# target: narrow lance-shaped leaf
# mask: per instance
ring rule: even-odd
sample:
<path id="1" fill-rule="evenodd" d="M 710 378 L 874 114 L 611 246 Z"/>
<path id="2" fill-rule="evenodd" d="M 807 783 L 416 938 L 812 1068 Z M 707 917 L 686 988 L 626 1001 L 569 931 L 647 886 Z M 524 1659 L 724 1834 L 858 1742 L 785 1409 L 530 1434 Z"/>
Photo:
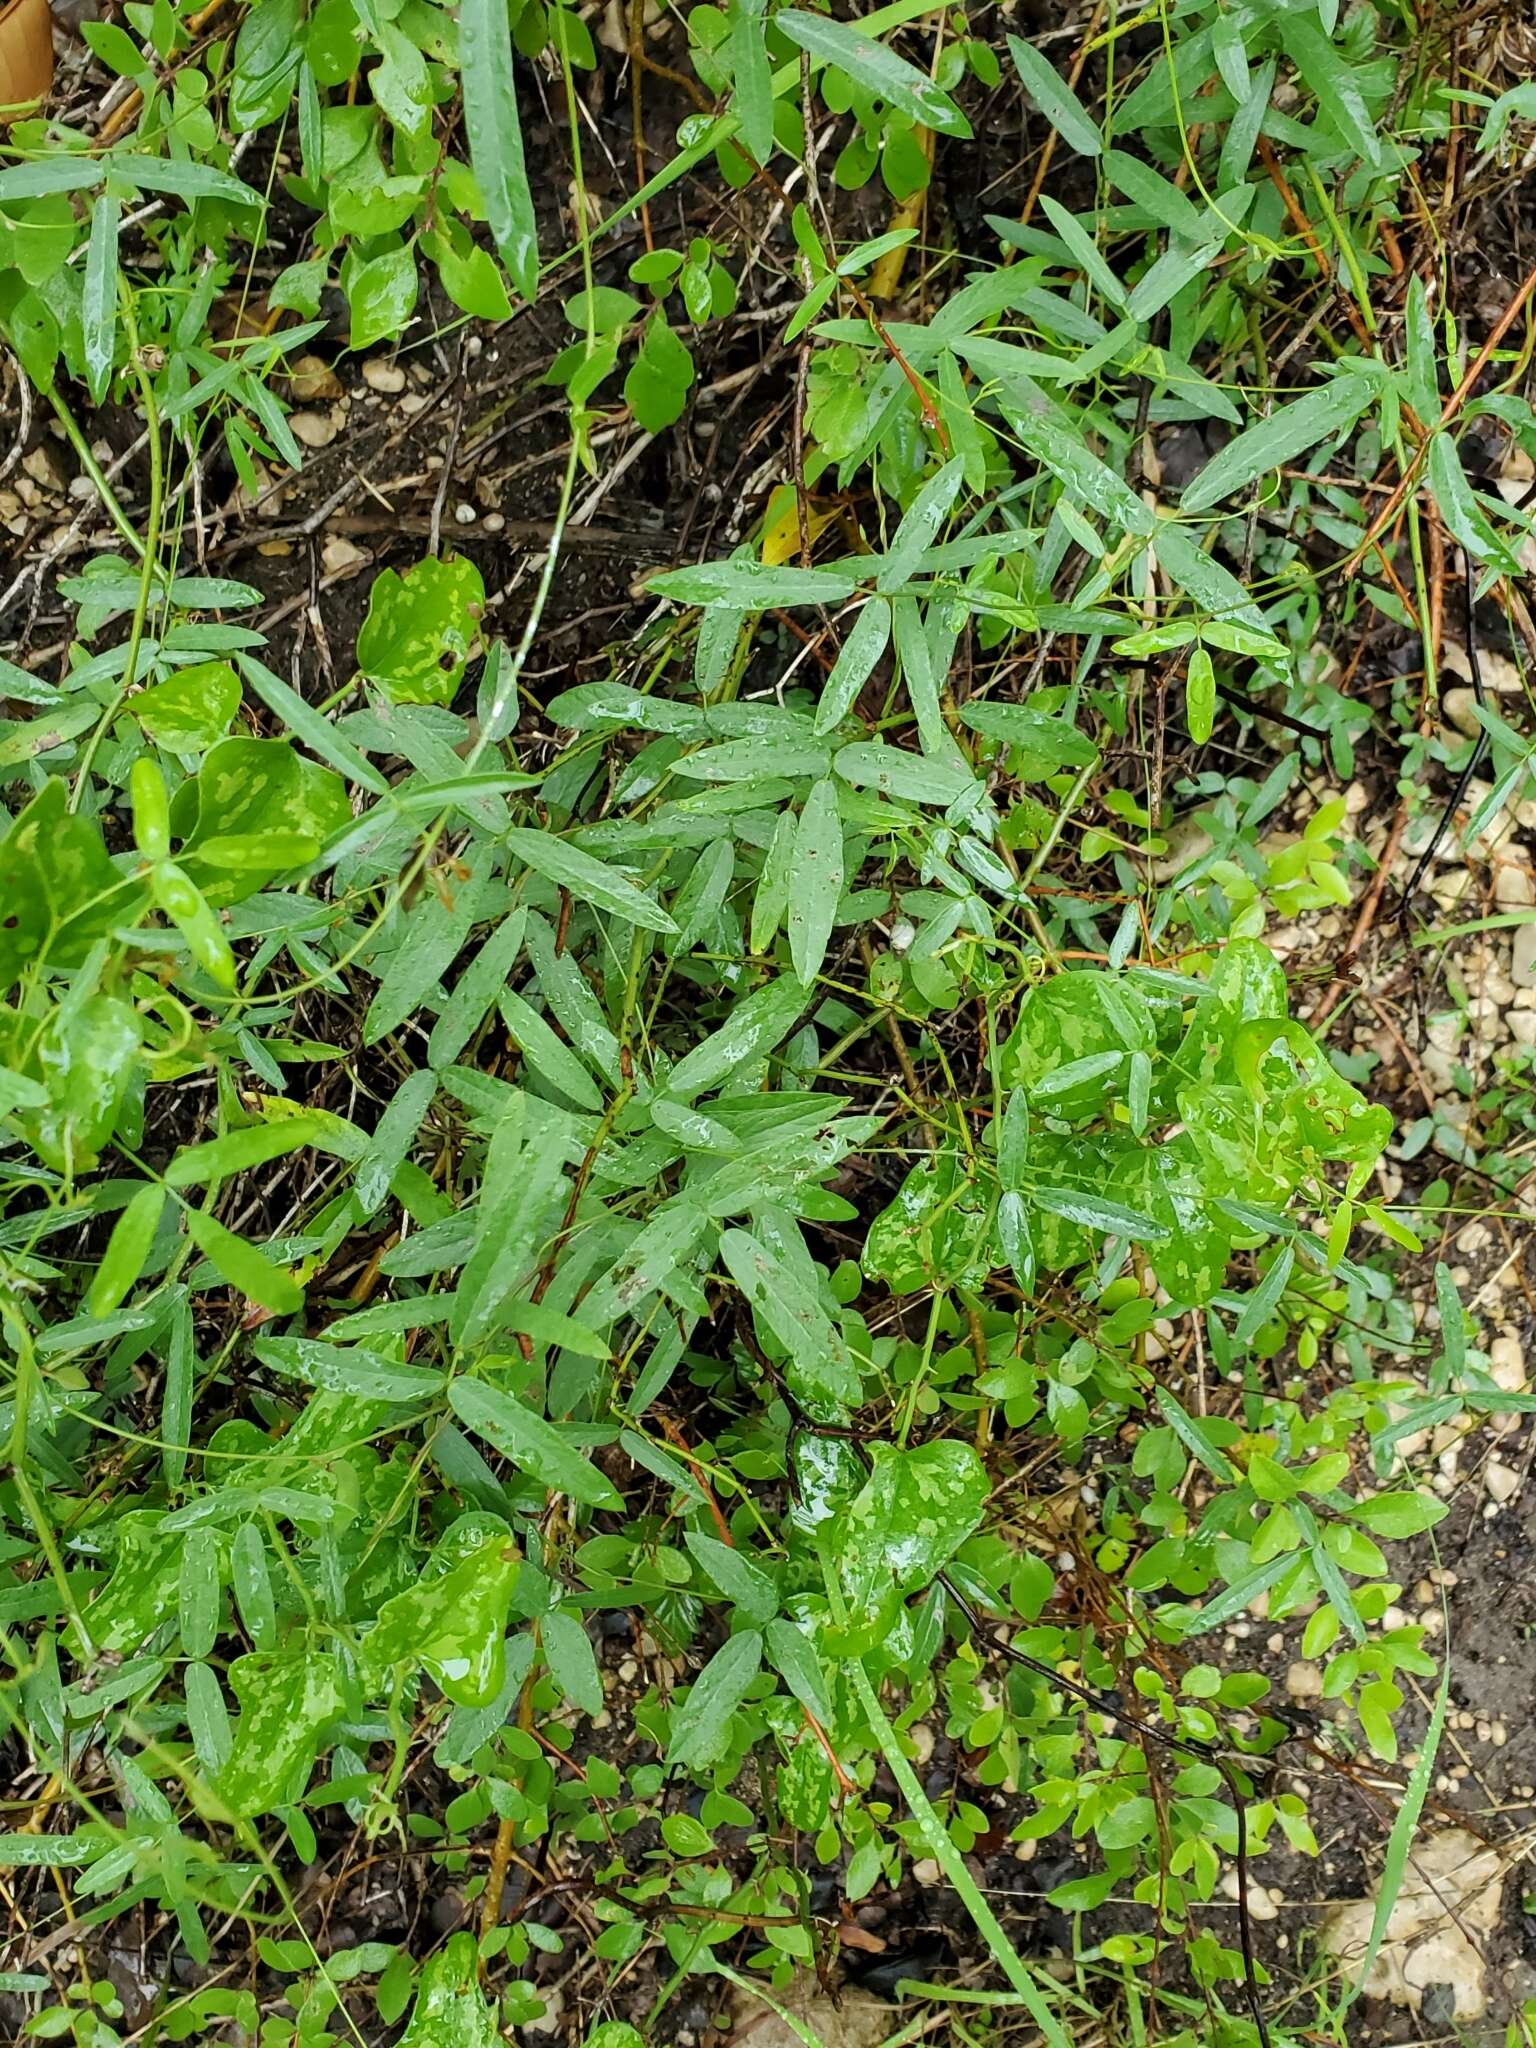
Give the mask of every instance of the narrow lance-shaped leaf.
<path id="1" fill-rule="evenodd" d="M 814 785 L 803 809 L 795 836 L 788 903 L 788 931 L 792 960 L 797 978 L 808 987 L 814 980 L 824 959 L 844 882 L 843 833 L 835 783 L 825 777 Z"/>
<path id="2" fill-rule="evenodd" d="M 1065 141 L 1082 155 L 1097 157 L 1103 148 L 1099 131 L 1073 91 L 1048 60 L 1031 45 L 1010 34 L 1007 38 L 1009 50 L 1027 92 Z"/>
<path id="3" fill-rule="evenodd" d="M 115 351 L 118 256 L 119 201 L 110 193 L 101 193 L 93 204 L 81 303 L 81 315 L 87 386 L 95 404 L 104 401 L 111 379 Z"/>
<path id="4" fill-rule="evenodd" d="M 525 170 L 514 75 L 512 42 L 506 0 L 462 0 L 459 15 L 462 91 L 471 163 L 485 200 L 490 229 L 511 278 L 522 296 L 531 302 L 536 297 L 538 274 L 537 226 L 532 190 Z"/>
<path id="5" fill-rule="evenodd" d="M 1370 402 L 1373 389 L 1365 378 L 1345 373 L 1334 377 L 1329 383 L 1284 406 L 1228 443 L 1196 476 L 1183 493 L 1180 504 L 1185 513 L 1203 511 L 1235 493 L 1269 471 L 1305 453 L 1350 427 Z"/>
<path id="6" fill-rule="evenodd" d="M 854 25 L 796 9 L 786 9 L 775 15 L 775 26 L 814 59 L 833 64 L 854 81 L 910 115 L 919 124 L 949 135 L 968 139 L 972 132 L 969 121 L 952 100 L 923 72 L 870 35 L 863 34 Z"/>
<path id="7" fill-rule="evenodd" d="M 858 613 L 825 684 L 815 720 L 815 731 L 818 736 L 831 732 L 845 716 L 889 644 L 893 617 L 889 600 L 882 595 L 869 599 Z"/>

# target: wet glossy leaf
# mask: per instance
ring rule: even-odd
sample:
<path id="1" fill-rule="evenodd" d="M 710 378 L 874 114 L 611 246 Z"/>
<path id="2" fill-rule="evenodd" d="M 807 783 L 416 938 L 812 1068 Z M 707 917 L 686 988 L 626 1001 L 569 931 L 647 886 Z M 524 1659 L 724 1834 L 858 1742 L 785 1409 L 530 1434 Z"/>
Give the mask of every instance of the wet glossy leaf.
<path id="1" fill-rule="evenodd" d="M 861 33 L 855 25 L 795 9 L 785 9 L 774 16 L 776 28 L 817 60 L 835 65 L 858 84 L 909 114 L 914 121 L 944 134 L 968 138 L 972 132 L 968 120 L 951 99 L 922 72 L 873 37 Z"/>
<path id="2" fill-rule="evenodd" d="M 295 864 L 296 842 L 310 859 L 329 836 L 351 820 L 351 808 L 340 775 L 299 755 L 287 742 L 234 736 L 220 740 L 206 755 L 198 776 L 178 791 L 172 805 L 172 825 L 184 840 L 177 860 L 214 908 L 243 899 Z M 226 844 L 236 838 L 252 841 L 252 865 L 231 868 L 223 858 L 205 862 L 199 853 L 205 841 Z M 264 867 L 259 848 L 264 839 L 282 845 L 283 857 Z"/>
<path id="3" fill-rule="evenodd" d="M 616 1508 L 624 1505 L 612 1485 L 566 1434 L 515 1398 L 473 1380 L 457 1379 L 450 1386 L 449 1397 L 455 1412 L 468 1428 L 483 1436 L 516 1465 L 554 1492 L 563 1493 L 590 1506 Z"/>
<path id="4" fill-rule="evenodd" d="M 971 1446 L 952 1440 L 939 1440 L 905 1451 L 885 1442 L 871 1447 L 871 1476 L 849 1508 L 839 1527 L 838 1557 L 851 1610 L 868 1620 L 890 1611 L 895 1599 L 924 1589 L 979 1525 L 990 1488 L 984 1467 Z"/>
<path id="5" fill-rule="evenodd" d="M 244 1818 L 259 1815 L 295 1797 L 310 1773 L 325 1734 L 344 1709 L 345 1701 L 334 1656 L 300 1649 L 283 1653 L 258 1653 L 237 1658 L 229 1668 L 229 1682 L 240 1708 L 230 1757 L 215 1784 L 220 1797 L 231 1813 Z"/>
<path id="6" fill-rule="evenodd" d="M 729 1745 L 732 1718 L 762 1666 L 762 1636 L 753 1629 L 732 1636 L 712 1657 L 688 1691 L 687 1697 L 673 1712 L 671 1738 L 665 1759 L 669 1768 L 703 1769 L 720 1757 Z"/>
<path id="7" fill-rule="evenodd" d="M 400 2040 L 399 2048 L 499 2048 L 501 2038 L 495 2013 L 478 1987 L 479 1957 L 474 1939 L 469 1933 L 457 1933 L 423 1965 L 410 2021 Z"/>
<path id="8" fill-rule="evenodd" d="M 823 777 L 812 788 L 799 819 L 790 866 L 787 917 L 791 956 L 797 978 L 806 985 L 813 983 L 824 958 L 843 889 L 844 876 L 843 831 L 835 783 Z"/>
<path id="9" fill-rule="evenodd" d="M 446 1696 L 460 1706 L 480 1707 L 494 1699 L 501 1688 L 508 1610 L 523 1561 L 510 1527 L 491 1515 L 473 1514 L 461 1517 L 431 1554 L 416 1584 L 382 1604 L 376 1626 L 364 1639 L 363 1664 L 376 1683 L 387 1669 L 422 1665 Z"/>
<path id="10" fill-rule="evenodd" d="M 884 1280 L 894 1293 L 910 1293 L 929 1287 L 977 1289 L 990 1271 L 990 1205 L 983 1190 L 954 1151 L 945 1151 L 936 1158 L 924 1159 L 909 1171 L 897 1196 L 872 1220 L 866 1240 L 863 1264 L 868 1275 Z"/>
<path id="11" fill-rule="evenodd" d="M 537 292 L 538 266 L 537 223 L 532 189 L 525 168 L 508 15 L 500 0 L 462 0 L 459 17 L 465 126 L 471 161 L 484 200 L 489 227 L 510 278 L 525 300 L 532 301 Z"/>

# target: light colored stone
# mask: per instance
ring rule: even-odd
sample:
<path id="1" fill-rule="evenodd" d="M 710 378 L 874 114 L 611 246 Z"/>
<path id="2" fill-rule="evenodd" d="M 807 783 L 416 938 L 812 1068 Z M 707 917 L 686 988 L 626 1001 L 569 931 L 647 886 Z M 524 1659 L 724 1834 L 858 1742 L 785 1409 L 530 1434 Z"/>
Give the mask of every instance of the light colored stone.
<path id="1" fill-rule="evenodd" d="M 339 574 L 370 559 L 365 552 L 344 536 L 335 535 L 326 540 L 322 549 L 322 563 L 327 574 Z"/>
<path id="2" fill-rule="evenodd" d="M 1536 882 L 1526 861 L 1514 849 L 1501 849 L 1494 862 L 1492 878 L 1495 901 L 1503 909 L 1522 908 L 1536 904 Z"/>
<path id="3" fill-rule="evenodd" d="M 911 1873 L 914 1882 L 924 1889 L 938 1888 L 943 1882 L 943 1874 L 940 1866 L 936 1860 L 928 1858 L 914 1862 Z"/>
<path id="4" fill-rule="evenodd" d="M 289 371 L 289 380 L 293 396 L 302 403 L 332 400 L 341 397 L 343 388 L 330 365 L 314 354 L 303 354 L 293 362 Z"/>
<path id="5" fill-rule="evenodd" d="M 1488 1353 L 1490 1375 L 1502 1390 L 1517 1393 L 1525 1388 L 1527 1378 L 1522 1344 L 1517 1335 L 1506 1333 L 1494 1338 L 1490 1343 Z"/>
<path id="6" fill-rule="evenodd" d="M 298 411 L 289 416 L 289 425 L 294 437 L 300 444 L 313 450 L 324 449 L 335 440 L 338 430 L 336 423 L 329 415 L 307 411 Z"/>
<path id="7" fill-rule="evenodd" d="M 1440 702 L 1450 733 L 1473 737 L 1480 730 L 1476 714 L 1477 701 L 1475 693 L 1470 687 L 1455 687 L 1445 691 Z"/>
<path id="8" fill-rule="evenodd" d="M 1463 2022 L 1480 2019 L 1488 2004 L 1486 1967 L 1477 1938 L 1497 1925 L 1506 1867 L 1500 1853 L 1460 1829 L 1417 1838 L 1380 1947 L 1363 1987 L 1366 1994 L 1417 2010 L 1429 1985 L 1450 1984 L 1455 1992 L 1454 2019 Z M 1373 1897 L 1344 1903 L 1325 1915 L 1318 1930 L 1324 1947 L 1339 1960 L 1346 1974 L 1365 1957 L 1376 1907 Z"/>
<path id="9" fill-rule="evenodd" d="M 1297 1700 L 1321 1699 L 1323 1688 L 1323 1676 L 1321 1668 L 1317 1664 L 1305 1661 L 1296 1661 L 1289 1665 L 1286 1675 L 1286 1690 L 1291 1698 Z"/>
<path id="10" fill-rule="evenodd" d="M 1515 928 L 1511 956 L 1510 977 L 1518 989 L 1536 989 L 1536 919 Z"/>
<path id="11" fill-rule="evenodd" d="M 1492 1499 L 1500 1503 L 1509 1502 L 1520 1489 L 1520 1475 L 1513 1467 L 1496 1460 L 1490 1460 L 1485 1470 L 1484 1479 L 1487 1490 Z"/>
<path id="12" fill-rule="evenodd" d="M 406 382 L 405 370 L 398 364 L 379 358 L 369 358 L 363 363 L 362 372 L 365 383 L 373 390 L 382 394 L 394 395 L 404 390 Z"/>

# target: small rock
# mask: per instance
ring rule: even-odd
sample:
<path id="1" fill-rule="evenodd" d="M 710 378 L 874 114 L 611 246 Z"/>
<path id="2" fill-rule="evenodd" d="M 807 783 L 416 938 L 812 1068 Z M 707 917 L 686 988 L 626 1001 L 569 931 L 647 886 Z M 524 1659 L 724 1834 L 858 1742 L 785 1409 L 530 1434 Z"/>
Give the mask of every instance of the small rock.
<path id="1" fill-rule="evenodd" d="M 1445 690 L 1441 699 L 1441 706 L 1449 726 L 1455 733 L 1474 738 L 1480 729 L 1476 714 L 1477 699 L 1474 691 L 1466 686 Z"/>
<path id="2" fill-rule="evenodd" d="M 1496 1460 L 1490 1460 L 1484 1474 L 1485 1487 L 1493 1500 L 1502 1503 L 1509 1501 L 1520 1488 L 1520 1475 L 1513 1467 Z"/>
<path id="3" fill-rule="evenodd" d="M 381 358 L 371 358 L 364 361 L 362 368 L 363 379 L 370 389 L 383 394 L 394 395 L 404 390 L 406 382 L 405 370 L 398 364 Z"/>
<path id="4" fill-rule="evenodd" d="M 1365 1994 L 1415 2009 L 1424 2008 L 1432 1987 L 1454 1986 L 1449 2018 L 1464 2022 L 1479 2019 L 1487 2007 L 1486 1967 L 1479 1940 L 1498 1923 L 1506 1867 L 1499 1853 L 1461 1829 L 1417 1839 L 1388 1921 L 1385 1935 L 1363 1987 Z M 1375 1911 L 1373 1897 L 1341 1904 L 1326 1915 L 1319 1929 L 1324 1946 L 1347 1970 L 1362 1959 L 1369 1942 Z"/>
<path id="5" fill-rule="evenodd" d="M 1514 1334 L 1502 1334 L 1492 1340 L 1489 1346 L 1489 1371 L 1496 1384 L 1506 1392 L 1519 1392 L 1525 1388 L 1527 1378 L 1521 1341 Z"/>
<path id="6" fill-rule="evenodd" d="M 338 574 L 367 560 L 365 552 L 344 536 L 334 535 L 327 539 L 322 548 L 322 564 L 328 574 Z"/>
<path id="7" fill-rule="evenodd" d="M 465 526 L 474 524 L 478 516 L 475 508 L 472 504 L 465 502 L 460 502 L 455 507 L 454 515 L 456 523 Z"/>
<path id="8" fill-rule="evenodd" d="M 1526 863 L 1506 848 L 1496 857 L 1492 879 L 1495 900 L 1501 908 L 1522 908 L 1536 904 L 1536 881 Z"/>
<path id="9" fill-rule="evenodd" d="M 936 1888 L 943 1883 L 943 1873 L 936 1859 L 926 1858 L 917 1861 L 913 1864 L 911 1873 L 914 1882 L 924 1889 Z"/>
<path id="10" fill-rule="evenodd" d="M 341 397 L 343 388 L 330 365 L 314 354 L 305 354 L 296 359 L 290 368 L 289 377 L 293 396 L 301 402 L 329 401 Z"/>
<path id="11" fill-rule="evenodd" d="M 1321 1699 L 1323 1688 L 1323 1675 L 1320 1667 L 1314 1663 L 1298 1660 L 1289 1666 L 1286 1675 L 1286 1690 L 1290 1697 L 1297 1700 Z"/>
<path id="12" fill-rule="evenodd" d="M 314 450 L 324 449 L 335 440 L 338 429 L 334 421 L 327 415 L 308 411 L 298 411 L 289 416 L 289 426 L 296 440 L 302 445 Z"/>
<path id="13" fill-rule="evenodd" d="M 66 488 L 66 480 L 50 447 L 45 443 L 40 443 L 24 455 L 21 462 L 21 469 L 26 476 L 46 490 L 62 494 Z"/>

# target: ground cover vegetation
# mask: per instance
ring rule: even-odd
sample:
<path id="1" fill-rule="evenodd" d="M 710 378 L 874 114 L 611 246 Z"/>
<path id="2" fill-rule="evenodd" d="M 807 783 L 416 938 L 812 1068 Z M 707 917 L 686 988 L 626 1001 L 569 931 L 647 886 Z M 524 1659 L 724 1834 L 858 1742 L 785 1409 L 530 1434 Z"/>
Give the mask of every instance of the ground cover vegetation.
<path id="1" fill-rule="evenodd" d="M 1448 1242 L 1469 1215 L 1521 1215 L 1529 1062 L 1407 1107 L 1345 1031 L 1377 964 L 1460 988 L 1452 942 L 1528 923 L 1517 897 L 1448 921 L 1425 876 L 1513 827 L 1534 772 L 1525 699 L 1484 680 L 1529 658 L 1532 273 L 1471 275 L 1460 225 L 1515 209 L 1536 103 L 1502 13 L 1382 0 L 1154 0 L 1052 16 L 895 0 L 865 15 L 748 0 L 597 10 L 538 0 L 133 0 L 82 27 L 72 98 L 11 122 L 0 168 L 0 305 L 16 447 L 61 450 L 82 488 L 8 590 L 0 861 L 1 1681 L 10 1805 L 0 1858 L 16 1947 L 1 1987 L 29 2039 L 487 2044 L 539 2024 L 606 2048 L 677 2039 L 685 2005 L 780 2009 L 798 1977 L 884 1948 L 857 1914 L 928 1868 L 966 1931 L 888 2023 L 900 2039 L 1245 2043 L 1349 2039 L 1356 1966 L 1281 1967 L 1249 1908 L 1262 1858 L 1318 1847 L 1297 1747 L 1386 1788 L 1375 1958 L 1431 1791 L 1450 1698 L 1446 1642 L 1402 1602 L 1449 1504 L 1423 1451 L 1430 1432 L 1517 1429 L 1533 1397 L 1498 1376 Z M 448 348 L 460 375 L 427 530 L 373 573 L 360 617 L 290 664 L 254 554 L 246 582 L 207 541 L 316 459 L 291 422 L 316 375 Z M 714 538 L 631 558 L 595 660 L 547 637 L 593 506 L 622 501 L 624 464 L 709 420 Z M 540 321 L 508 418 L 549 428 L 533 521 L 500 591 L 447 510 L 473 361 Z M 1321 1668 L 1326 1722 L 1300 1721 L 1273 1669 L 1222 1632 L 1257 1611 Z M 335 1935 L 331 1902 L 372 1867 L 411 1872 L 403 1923 Z M 988 1874 L 1066 1842 L 1079 1863 L 1044 1892 L 1054 1938 Z M 104 1962 L 132 1927 L 154 1990 L 136 2015 Z M 1441 716 L 1452 639 L 1472 688 L 1459 728 Z M 1369 760 L 1384 795 L 1370 820 L 1343 793 Z"/>

